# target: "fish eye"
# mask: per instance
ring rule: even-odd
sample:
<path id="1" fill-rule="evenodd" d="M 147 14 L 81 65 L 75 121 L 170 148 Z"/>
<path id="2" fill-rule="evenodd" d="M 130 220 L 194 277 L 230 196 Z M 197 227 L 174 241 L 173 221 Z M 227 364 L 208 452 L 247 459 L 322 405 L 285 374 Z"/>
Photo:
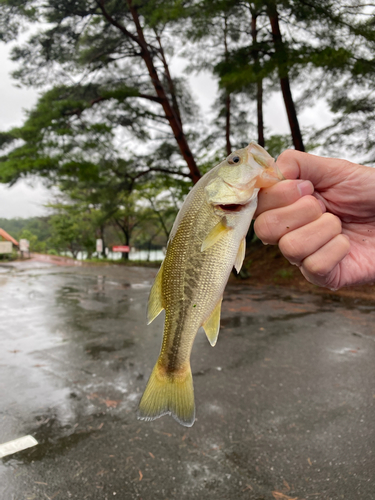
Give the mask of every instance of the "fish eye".
<path id="1" fill-rule="evenodd" d="M 228 159 L 228 163 L 232 165 L 236 164 L 240 162 L 240 157 L 238 155 L 234 155 L 236 156 L 233 156 Z"/>

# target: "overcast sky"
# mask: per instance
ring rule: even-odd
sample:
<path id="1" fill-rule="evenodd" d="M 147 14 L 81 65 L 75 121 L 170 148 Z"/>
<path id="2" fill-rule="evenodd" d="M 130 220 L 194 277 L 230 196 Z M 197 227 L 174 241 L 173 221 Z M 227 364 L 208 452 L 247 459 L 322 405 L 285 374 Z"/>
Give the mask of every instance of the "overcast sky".
<path id="1" fill-rule="evenodd" d="M 33 89 L 17 87 L 15 81 L 11 79 L 10 74 L 17 66 L 9 60 L 10 46 L 0 43 L 0 65 L 1 69 L 0 88 L 0 130 L 3 131 L 12 126 L 22 125 L 24 117 L 24 110 L 32 108 L 37 98 L 37 92 Z M 45 215 L 49 212 L 44 206 L 51 198 L 50 192 L 42 185 L 41 181 L 33 180 L 32 182 L 20 181 L 14 186 L 10 188 L 0 183 L 0 218 L 28 217 Z M 284 134 L 289 131 L 285 109 L 280 95 L 276 95 L 265 104 L 265 125 L 274 133 Z M 208 113 L 212 104 L 215 100 L 216 84 L 207 73 L 190 77 L 193 93 L 196 97 L 204 112 Z M 309 109 L 304 111 L 299 118 L 303 127 L 313 125 L 318 118 L 321 124 L 329 122 L 329 115 L 323 105 L 318 105 L 313 111 Z M 182 70 L 181 63 L 176 63 L 174 70 Z M 249 137 L 249 141 L 253 138 Z"/>

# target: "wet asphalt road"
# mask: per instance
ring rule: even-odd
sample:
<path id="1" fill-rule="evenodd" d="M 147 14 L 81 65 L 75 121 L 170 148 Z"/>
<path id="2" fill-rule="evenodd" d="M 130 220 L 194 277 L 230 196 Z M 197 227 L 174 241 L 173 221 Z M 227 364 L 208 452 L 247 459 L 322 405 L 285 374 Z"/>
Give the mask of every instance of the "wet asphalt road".
<path id="1" fill-rule="evenodd" d="M 0 500 L 79 499 L 175 499 L 334 500 L 375 499 L 375 304 L 293 293 L 283 290 L 237 285 L 228 287 L 223 304 L 222 327 L 216 347 L 211 348 L 203 333 L 197 334 L 192 357 L 198 419 L 192 429 L 183 428 L 168 416 L 148 424 L 135 419 L 136 406 L 157 356 L 161 340 L 162 317 L 146 328 L 145 311 L 148 294 L 156 270 L 118 267 L 57 267 L 34 263 L 25 263 L 13 268 L 0 268 L 0 423 L 0 444 L 30 433 L 39 441 L 39 445 L 0 460 Z"/>

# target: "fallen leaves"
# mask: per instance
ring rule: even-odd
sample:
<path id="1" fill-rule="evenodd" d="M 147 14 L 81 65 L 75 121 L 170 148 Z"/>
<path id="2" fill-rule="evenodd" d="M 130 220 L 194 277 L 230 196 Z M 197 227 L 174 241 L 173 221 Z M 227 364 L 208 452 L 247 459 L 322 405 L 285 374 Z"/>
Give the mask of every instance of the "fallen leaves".
<path id="1" fill-rule="evenodd" d="M 272 493 L 273 497 L 274 495 L 275 500 L 298 500 L 298 497 L 291 497 L 280 492 L 274 491 Z"/>
<path id="2" fill-rule="evenodd" d="M 246 483 L 246 487 L 241 491 L 244 492 L 248 490 L 253 491 L 253 489 L 251 485 L 247 484 Z"/>
<path id="3" fill-rule="evenodd" d="M 51 496 L 52 497 L 48 496 L 45 492 L 44 494 L 48 500 L 55 500 L 53 499 L 57 497 L 58 494 L 59 496 L 60 490 L 58 491 Z"/>
<path id="4" fill-rule="evenodd" d="M 110 400 L 108 399 L 103 401 L 107 407 L 108 408 L 117 408 L 117 407 L 120 402 L 119 400 Z"/>
<path id="5" fill-rule="evenodd" d="M 291 488 L 290 487 L 288 483 L 286 482 L 288 481 L 283 480 L 284 487 L 286 488 L 286 491 L 290 491 Z"/>
<path id="6" fill-rule="evenodd" d="M 93 400 L 97 400 L 100 404 L 105 404 L 107 408 L 112 408 L 114 409 L 118 407 L 118 406 L 121 402 L 121 400 L 118 400 L 106 399 L 100 396 L 98 393 L 95 392 L 90 394 L 86 395 L 87 399 L 92 401 Z"/>

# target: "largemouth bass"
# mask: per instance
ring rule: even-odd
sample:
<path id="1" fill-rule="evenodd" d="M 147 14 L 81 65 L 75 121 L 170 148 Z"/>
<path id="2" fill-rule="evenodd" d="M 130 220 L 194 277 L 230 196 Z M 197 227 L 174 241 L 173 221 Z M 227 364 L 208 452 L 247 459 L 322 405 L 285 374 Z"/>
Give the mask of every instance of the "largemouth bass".
<path id="1" fill-rule="evenodd" d="M 263 148 L 253 142 L 245 148 L 236 151 L 202 177 L 192 189 L 186 198 L 172 228 L 165 256 L 150 293 L 147 316 L 149 325 L 165 308 L 164 333 L 160 355 L 150 377 L 139 405 L 138 419 L 152 420 L 169 413 L 181 424 L 189 427 L 193 425 L 195 418 L 195 409 L 193 383 L 190 365 L 190 354 L 197 331 L 202 325 L 212 347 L 216 344 L 219 331 L 221 306 L 224 290 L 233 266 L 240 271 L 245 255 L 245 238 L 257 205 L 257 195 L 260 188 L 270 186 L 282 178 L 273 159 Z"/>

